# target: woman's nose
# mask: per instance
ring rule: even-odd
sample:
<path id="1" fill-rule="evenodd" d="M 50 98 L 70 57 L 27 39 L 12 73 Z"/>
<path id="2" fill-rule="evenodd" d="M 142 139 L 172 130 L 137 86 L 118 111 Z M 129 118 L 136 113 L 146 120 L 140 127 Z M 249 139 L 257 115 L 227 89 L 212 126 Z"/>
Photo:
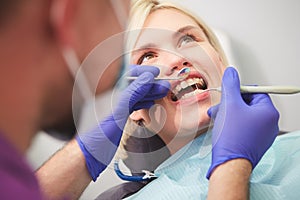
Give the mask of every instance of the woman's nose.
<path id="1" fill-rule="evenodd" d="M 168 76 L 172 75 L 172 74 L 177 72 L 183 68 L 187 67 L 191 67 L 192 65 L 188 60 L 184 58 L 177 55 L 170 55 L 169 57 L 168 55 L 168 59 L 167 57 L 169 63 L 168 64 L 168 71 L 167 69 L 165 75 L 169 75 Z"/>

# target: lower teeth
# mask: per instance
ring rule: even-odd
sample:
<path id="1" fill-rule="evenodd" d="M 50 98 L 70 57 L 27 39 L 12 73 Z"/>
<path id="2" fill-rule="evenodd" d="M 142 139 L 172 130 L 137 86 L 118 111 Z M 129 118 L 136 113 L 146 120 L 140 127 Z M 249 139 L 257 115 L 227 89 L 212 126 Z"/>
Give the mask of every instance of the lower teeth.
<path id="1" fill-rule="evenodd" d="M 193 92 L 185 94 L 186 95 L 183 95 L 181 99 L 189 98 L 190 97 L 194 96 L 200 92 L 200 90 L 198 89 L 194 90 Z"/>
<path id="2" fill-rule="evenodd" d="M 194 96 L 203 92 L 205 90 L 199 89 L 197 89 L 192 92 L 184 94 L 180 99 L 184 99 Z M 174 95 L 172 95 L 171 99 L 174 101 L 178 101 L 179 100 L 178 97 L 177 97 Z"/>

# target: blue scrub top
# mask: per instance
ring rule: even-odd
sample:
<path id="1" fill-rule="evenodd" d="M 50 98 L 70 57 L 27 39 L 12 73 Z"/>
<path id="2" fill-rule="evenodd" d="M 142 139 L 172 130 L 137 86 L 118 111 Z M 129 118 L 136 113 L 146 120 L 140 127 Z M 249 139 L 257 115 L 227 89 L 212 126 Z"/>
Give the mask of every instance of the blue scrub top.
<path id="1" fill-rule="evenodd" d="M 208 181 L 206 178 L 206 174 L 209 168 L 211 161 L 211 156 L 210 133 L 200 136 L 183 148 L 160 165 L 154 173 L 160 177 L 150 183 L 134 195 L 131 196 L 125 200 L 142 199 L 166 199 L 179 200 L 186 199 L 193 200 L 206 199 L 208 190 Z M 250 180 L 250 199 L 279 200 L 286 199 L 291 200 L 300 198 L 300 131 L 299 131 L 278 136 L 273 144 L 263 157 L 252 173 Z"/>

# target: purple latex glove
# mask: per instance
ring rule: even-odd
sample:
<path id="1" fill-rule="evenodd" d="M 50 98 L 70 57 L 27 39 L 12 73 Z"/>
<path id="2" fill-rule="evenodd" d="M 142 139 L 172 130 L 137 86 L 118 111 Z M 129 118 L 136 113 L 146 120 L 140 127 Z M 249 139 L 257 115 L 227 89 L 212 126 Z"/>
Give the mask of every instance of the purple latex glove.
<path id="1" fill-rule="evenodd" d="M 97 127 L 91 131 L 83 134 L 79 134 L 76 139 L 85 157 L 87 166 L 93 180 L 95 181 L 99 175 L 107 166 L 111 161 L 116 151 L 120 141 L 124 127 L 130 114 L 135 110 L 138 110 L 144 108 L 149 108 L 154 104 L 154 100 L 162 98 L 166 95 L 170 87 L 169 81 L 154 81 L 154 79 L 159 73 L 159 69 L 151 66 L 131 66 L 131 76 L 137 76 L 139 77 L 135 80 L 123 91 L 118 103 L 112 114 L 99 123 Z"/>
<path id="2" fill-rule="evenodd" d="M 214 126 L 212 130 L 212 162 L 207 174 L 208 180 L 213 170 L 219 165 L 227 161 L 238 158 L 243 158 L 249 160 L 254 168 L 267 150 L 273 143 L 279 131 L 278 125 L 279 115 L 270 98 L 267 94 L 245 94 L 241 95 L 240 90 L 240 83 L 237 71 L 234 68 L 230 67 L 225 70 L 222 82 L 222 92 L 221 103 L 209 109 L 208 114 L 214 121 Z"/>

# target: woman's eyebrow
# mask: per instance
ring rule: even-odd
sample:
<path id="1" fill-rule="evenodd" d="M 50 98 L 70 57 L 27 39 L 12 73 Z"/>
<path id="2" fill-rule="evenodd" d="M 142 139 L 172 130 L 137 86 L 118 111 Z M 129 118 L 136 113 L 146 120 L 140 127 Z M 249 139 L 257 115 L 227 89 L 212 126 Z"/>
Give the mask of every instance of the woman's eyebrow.
<path id="1" fill-rule="evenodd" d="M 184 33 L 189 32 L 187 31 L 195 29 L 200 30 L 198 29 L 202 30 L 200 28 L 195 26 L 189 25 L 184 27 L 183 27 L 179 29 L 173 34 L 173 38 L 176 38 L 180 36 Z"/>
<path id="2" fill-rule="evenodd" d="M 158 46 L 156 44 L 152 43 L 148 43 L 146 44 L 145 44 L 139 47 L 134 48 L 133 52 L 138 51 L 140 51 L 146 49 L 154 48 L 158 48 Z"/>
<path id="3" fill-rule="evenodd" d="M 199 31 L 200 29 L 202 32 L 202 29 L 196 26 L 189 25 L 178 29 L 177 31 L 173 33 L 173 38 L 176 38 L 180 36 L 186 32 L 188 32 L 190 30 L 195 30 Z M 153 43 L 146 43 L 148 44 L 144 44 L 141 46 L 136 47 L 133 51 L 133 53 L 136 52 L 142 51 L 142 50 L 154 48 L 155 50 L 155 48 L 159 48 L 157 44 Z"/>

